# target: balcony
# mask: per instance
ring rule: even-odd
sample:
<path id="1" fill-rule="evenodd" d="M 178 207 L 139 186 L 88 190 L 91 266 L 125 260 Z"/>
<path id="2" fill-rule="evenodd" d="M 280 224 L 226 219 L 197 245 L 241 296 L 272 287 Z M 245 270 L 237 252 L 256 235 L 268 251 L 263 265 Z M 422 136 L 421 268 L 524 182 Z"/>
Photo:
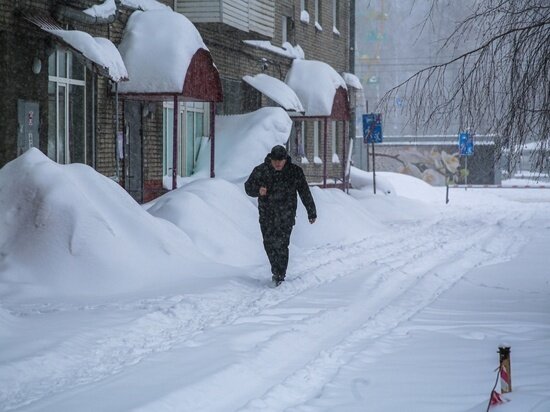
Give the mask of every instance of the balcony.
<path id="1" fill-rule="evenodd" d="M 198 24 L 205 23 L 226 25 L 245 33 L 249 33 L 248 38 L 271 39 L 274 33 L 275 15 L 275 4 L 274 0 L 176 0 L 176 11 L 182 13 L 191 21 Z"/>

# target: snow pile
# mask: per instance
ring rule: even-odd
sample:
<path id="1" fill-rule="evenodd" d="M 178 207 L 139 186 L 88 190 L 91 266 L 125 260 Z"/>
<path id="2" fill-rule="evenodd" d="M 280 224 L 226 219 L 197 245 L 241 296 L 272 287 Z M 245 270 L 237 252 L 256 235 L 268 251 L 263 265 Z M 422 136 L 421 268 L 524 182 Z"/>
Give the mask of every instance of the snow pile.
<path id="1" fill-rule="evenodd" d="M 204 271 L 206 259 L 196 250 L 188 237 L 173 225 L 163 220 L 155 218 L 142 209 L 119 185 L 82 164 L 60 165 L 52 161 L 35 148 L 0 169 L 0 299 L 24 299 L 36 297 L 101 296 L 144 290 L 152 291 L 199 270 Z"/>
<path id="2" fill-rule="evenodd" d="M 112 42 L 105 38 L 97 37 L 93 37 L 89 34 L 85 32 L 74 30 L 65 30 L 47 29 L 48 32 L 60 38 L 66 43 L 80 52 L 87 58 L 108 72 L 109 76 L 113 81 L 118 82 L 128 78 L 128 72 L 121 56 L 119 52 Z"/>
<path id="3" fill-rule="evenodd" d="M 216 117 L 215 161 L 216 165 L 215 171 L 216 176 L 230 181 L 241 180 L 247 178 L 254 167 L 261 163 L 274 145 L 287 143 L 293 122 L 282 108 L 266 107 L 253 112 L 241 115 L 223 116 Z M 210 143 L 208 139 L 203 140 L 198 156 L 195 172 L 191 179 L 210 177 Z"/>
<path id="4" fill-rule="evenodd" d="M 386 172 L 376 172 L 376 184 L 377 190 L 386 194 L 392 194 L 411 199 L 432 202 L 441 202 L 441 191 L 422 180 L 408 175 L 398 173 Z M 351 167 L 351 184 L 355 189 L 372 191 L 373 185 L 373 176 L 372 172 L 367 172 L 355 167 Z"/>
<path id="5" fill-rule="evenodd" d="M 254 47 L 272 52 L 279 55 L 293 59 L 304 59 L 304 52 L 300 45 L 293 46 L 288 42 L 283 43 L 282 48 L 273 45 L 270 41 L 258 40 L 244 40 L 243 43 Z"/>
<path id="6" fill-rule="evenodd" d="M 383 226 L 357 201 L 339 189 L 322 189 L 318 187 L 310 187 L 316 204 L 318 219 L 312 226 L 308 221 L 304 206 L 299 201 L 295 229 L 292 235 L 291 243 L 301 248 L 313 248 L 325 245 L 343 245 L 373 236 L 378 230 L 383 230 Z"/>
<path id="7" fill-rule="evenodd" d="M 208 50 L 195 26 L 184 15 L 168 10 L 153 10 L 151 11 L 135 11 L 128 20 L 119 49 L 129 73 L 129 81 L 119 86 L 119 92 L 124 93 L 182 93 L 187 70 L 195 53 L 200 49 Z"/>
<path id="8" fill-rule="evenodd" d="M 171 221 L 186 233 L 201 252 L 213 260 L 234 266 L 242 266 L 265 263 L 265 254 L 263 250 L 258 221 L 258 211 L 250 201 L 244 192 L 232 184 L 220 179 L 200 179 L 162 196 L 147 211 L 153 215 Z"/>
<path id="9" fill-rule="evenodd" d="M 363 89 L 363 88 L 359 79 L 356 75 L 352 73 L 344 72 L 343 74 L 342 72 L 342 77 L 348 86 L 359 90 Z"/>
<path id="10" fill-rule="evenodd" d="M 133 9 L 146 11 L 151 10 L 172 10 L 170 7 L 155 0 L 121 0 L 121 4 L 125 6 Z"/>
<path id="11" fill-rule="evenodd" d="M 91 6 L 90 8 L 83 10 L 83 12 L 93 17 L 104 18 L 108 18 L 116 14 L 117 7 L 115 1 L 116 0 L 105 0 L 102 4 Z"/>
<path id="12" fill-rule="evenodd" d="M 290 111 L 303 112 L 304 110 L 302 104 L 294 91 L 290 87 L 280 80 L 262 73 L 254 76 L 244 76 L 243 80 L 280 105 L 286 110 Z"/>
<path id="13" fill-rule="evenodd" d="M 305 115 L 312 116 L 329 116 L 331 113 L 335 95 L 338 88 L 341 87 L 347 90 L 346 82 L 331 66 L 323 62 L 311 60 L 294 60 L 285 81 L 296 93 L 306 111 Z"/>
<path id="14" fill-rule="evenodd" d="M 101 18 L 108 18 L 116 14 L 117 8 L 115 0 L 106 0 L 101 4 L 92 6 L 84 11 L 83 12 L 91 16 Z M 147 11 L 148 10 L 164 10 L 171 8 L 155 0 L 121 0 L 121 4 L 131 9 Z"/>

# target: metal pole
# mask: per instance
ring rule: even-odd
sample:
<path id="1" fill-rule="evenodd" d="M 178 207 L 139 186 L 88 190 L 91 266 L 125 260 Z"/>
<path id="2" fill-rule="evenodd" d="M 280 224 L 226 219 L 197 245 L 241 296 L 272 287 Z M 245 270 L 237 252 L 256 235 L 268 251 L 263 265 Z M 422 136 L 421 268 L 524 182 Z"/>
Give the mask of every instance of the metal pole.
<path id="1" fill-rule="evenodd" d="M 372 142 L 372 153 L 373 179 L 373 184 L 374 194 L 376 194 L 376 183 L 375 164 L 375 157 L 374 142 Z"/>
<path id="2" fill-rule="evenodd" d="M 178 154 L 178 137 L 177 133 L 178 129 L 178 119 L 179 113 L 178 100 L 178 96 L 174 94 L 173 105 L 174 105 L 173 110 L 173 157 L 172 162 L 173 160 L 172 171 L 172 190 L 175 190 L 177 187 L 177 176 Z"/>
<path id="3" fill-rule="evenodd" d="M 96 86 L 95 88 L 96 77 L 95 68 L 92 72 L 91 81 L 92 82 L 91 89 L 92 108 L 91 112 L 92 118 L 91 122 L 92 142 L 92 166 L 95 170 L 96 166 L 96 117 L 95 92 Z"/>
<path id="4" fill-rule="evenodd" d="M 215 177 L 215 111 L 216 113 L 215 106 L 215 102 L 210 102 L 210 134 L 211 148 L 211 152 L 210 177 L 213 178 Z"/>
<path id="5" fill-rule="evenodd" d="M 343 189 L 345 192 L 347 187 L 346 176 L 346 170 L 347 166 L 346 161 L 347 160 L 346 153 L 346 129 L 348 126 L 344 120 L 343 122 L 343 150 L 342 163 L 341 161 L 342 167 L 342 173 Z"/>
<path id="6" fill-rule="evenodd" d="M 465 189 L 467 192 L 468 178 L 468 156 L 466 156 L 465 159 Z"/>
<path id="7" fill-rule="evenodd" d="M 323 173 L 323 188 L 327 188 L 327 151 L 328 147 L 327 140 L 327 126 L 328 128 L 327 121 L 327 117 L 325 117 L 324 122 L 324 146 Z"/>
<path id="8" fill-rule="evenodd" d="M 511 365 L 510 358 L 510 347 L 505 346 L 501 346 L 499 349 L 500 371 L 501 391 L 503 393 L 507 393 L 512 392 Z"/>
<path id="9" fill-rule="evenodd" d="M 120 173 L 119 169 L 120 167 L 119 163 L 118 142 L 118 126 L 119 121 L 118 98 L 118 82 L 116 82 L 115 85 L 115 161 L 116 169 L 115 176 L 116 174 L 117 183 L 121 182 L 120 181 Z"/>

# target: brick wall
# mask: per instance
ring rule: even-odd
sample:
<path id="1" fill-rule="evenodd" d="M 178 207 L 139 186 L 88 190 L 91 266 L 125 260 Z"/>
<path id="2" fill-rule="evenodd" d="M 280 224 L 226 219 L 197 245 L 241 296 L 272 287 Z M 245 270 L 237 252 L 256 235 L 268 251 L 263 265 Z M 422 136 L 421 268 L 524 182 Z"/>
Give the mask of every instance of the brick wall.
<path id="1" fill-rule="evenodd" d="M 349 70 L 349 0 L 339 0 L 339 35 L 333 32 L 332 0 L 321 0 L 321 31 L 315 28 L 314 0 L 309 0 L 310 24 L 300 22 L 300 0 L 277 0 L 275 4 L 275 32 L 271 43 L 276 46 L 282 46 L 283 15 L 293 18 L 294 28 L 287 34 L 292 45 L 299 44 L 304 51 L 306 59 L 319 60 L 327 63 L 340 73 Z M 242 40 L 253 39 L 255 35 L 240 32 L 225 25 L 203 24 L 196 25 L 210 51 L 223 79 L 229 79 L 233 81 L 240 81 L 244 75 L 253 75 L 262 72 L 274 77 L 284 80 L 292 62 L 291 59 L 268 51 L 255 48 L 244 44 Z M 332 125 L 330 120 L 328 125 L 327 174 L 329 178 L 341 178 L 344 158 L 343 153 L 343 125 L 338 126 L 339 142 L 338 152 L 340 163 L 332 163 Z M 323 174 L 323 165 L 313 164 L 313 123 L 309 119 L 306 131 L 308 152 L 307 157 L 310 163 L 302 166 L 310 182 L 321 182 Z M 262 70 L 261 58 L 266 57 L 269 61 L 267 69 Z M 323 128 L 321 122 L 320 157 L 323 158 L 323 141 L 322 134 Z M 261 106 L 272 104 L 264 96 L 261 100 Z M 240 113 L 255 109 L 254 107 L 240 107 Z M 230 98 L 228 91 L 224 89 L 224 99 Z M 225 114 L 220 106 L 217 114 Z"/>

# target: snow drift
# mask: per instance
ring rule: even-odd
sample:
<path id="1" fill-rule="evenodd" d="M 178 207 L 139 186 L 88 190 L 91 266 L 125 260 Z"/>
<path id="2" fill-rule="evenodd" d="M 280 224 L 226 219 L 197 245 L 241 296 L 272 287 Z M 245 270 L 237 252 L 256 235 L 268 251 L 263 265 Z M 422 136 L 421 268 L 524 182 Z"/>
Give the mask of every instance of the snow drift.
<path id="1" fill-rule="evenodd" d="M 221 116 L 216 117 L 216 134 L 215 149 L 216 177 L 231 181 L 241 180 L 247 178 L 254 167 L 262 162 L 273 146 L 279 144 L 283 145 L 287 142 L 292 126 L 292 120 L 282 108 L 266 107 L 253 112 L 241 115 Z M 206 177 L 210 176 L 210 143 L 208 139 L 203 139 L 199 153 L 193 179 Z"/>
<path id="2" fill-rule="evenodd" d="M 0 295 L 3 299 L 29 297 L 110 295 L 151 288 L 162 280 L 179 279 L 203 267 L 206 260 L 195 248 L 187 236 L 170 223 L 152 216 L 145 211 L 117 184 L 82 164 L 61 165 L 52 161 L 37 149 L 31 149 L 23 155 L 0 169 Z"/>
<path id="3" fill-rule="evenodd" d="M 186 233 L 187 233 L 199 250 L 213 260 L 235 266 L 240 266 L 263 263 L 265 259 L 256 209 L 243 192 L 234 185 L 226 181 L 218 179 L 199 179 L 181 188 L 168 193 L 157 200 L 148 210 L 152 215 L 171 221 Z"/>

